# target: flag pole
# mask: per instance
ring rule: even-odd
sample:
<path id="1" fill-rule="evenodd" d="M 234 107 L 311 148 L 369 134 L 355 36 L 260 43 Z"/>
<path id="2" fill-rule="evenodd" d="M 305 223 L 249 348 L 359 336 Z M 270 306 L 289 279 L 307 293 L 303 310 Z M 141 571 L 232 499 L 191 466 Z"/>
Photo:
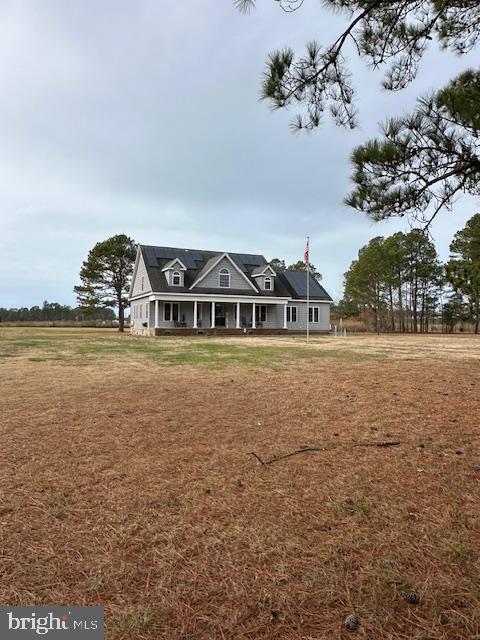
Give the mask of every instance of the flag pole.
<path id="1" fill-rule="evenodd" d="M 310 272 L 309 261 L 309 237 L 307 237 L 307 241 L 305 254 L 306 260 L 306 276 L 307 280 L 306 284 L 307 296 L 307 313 L 306 336 L 307 344 L 309 341 L 309 307 L 310 309 L 309 300 L 309 276 Z"/>

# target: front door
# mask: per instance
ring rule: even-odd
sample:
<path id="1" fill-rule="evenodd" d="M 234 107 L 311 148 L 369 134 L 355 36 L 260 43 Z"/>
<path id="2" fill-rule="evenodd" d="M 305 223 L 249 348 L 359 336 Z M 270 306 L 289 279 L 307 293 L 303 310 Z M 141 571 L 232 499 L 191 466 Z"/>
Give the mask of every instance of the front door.
<path id="1" fill-rule="evenodd" d="M 216 303 L 215 306 L 215 326 L 218 327 L 225 327 L 226 325 L 226 315 L 225 304 L 220 303 Z"/>

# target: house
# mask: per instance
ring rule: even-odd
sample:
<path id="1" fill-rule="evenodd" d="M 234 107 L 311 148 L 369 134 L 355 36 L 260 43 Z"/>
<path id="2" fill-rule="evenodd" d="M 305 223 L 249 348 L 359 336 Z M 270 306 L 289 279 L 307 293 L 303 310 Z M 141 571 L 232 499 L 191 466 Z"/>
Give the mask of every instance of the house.
<path id="1" fill-rule="evenodd" d="M 301 271 L 285 270 L 274 270 L 262 255 L 207 251 L 140 245 L 138 249 L 129 296 L 131 308 L 131 329 L 133 333 L 145 335 L 227 333 L 284 333 L 305 331 L 307 324 L 307 274 Z M 312 332 L 328 332 L 330 327 L 330 305 L 332 300 L 323 287 L 310 274 L 309 279 L 309 327 Z"/>

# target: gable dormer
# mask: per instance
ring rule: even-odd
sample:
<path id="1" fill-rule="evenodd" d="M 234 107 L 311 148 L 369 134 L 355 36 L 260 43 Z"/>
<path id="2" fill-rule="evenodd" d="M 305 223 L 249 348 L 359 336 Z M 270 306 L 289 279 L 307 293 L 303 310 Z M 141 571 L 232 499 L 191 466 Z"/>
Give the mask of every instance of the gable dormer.
<path id="1" fill-rule="evenodd" d="M 176 258 L 170 261 L 161 269 L 164 274 L 168 285 L 172 287 L 184 287 L 185 280 L 184 275 L 186 271 L 186 267 L 180 259 Z"/>
<path id="2" fill-rule="evenodd" d="M 243 271 L 238 266 L 228 253 L 224 253 L 213 257 L 208 260 L 192 285 L 190 289 L 196 288 L 200 289 L 205 288 L 221 290 L 228 294 L 228 289 L 243 290 L 253 290 L 256 294 L 258 291 L 254 285 Z"/>
<path id="3" fill-rule="evenodd" d="M 256 283 L 259 290 L 269 292 L 269 291 L 273 292 L 275 289 L 275 283 L 276 273 L 270 265 L 266 265 L 262 267 L 257 267 L 252 273 L 252 278 L 254 278 Z"/>

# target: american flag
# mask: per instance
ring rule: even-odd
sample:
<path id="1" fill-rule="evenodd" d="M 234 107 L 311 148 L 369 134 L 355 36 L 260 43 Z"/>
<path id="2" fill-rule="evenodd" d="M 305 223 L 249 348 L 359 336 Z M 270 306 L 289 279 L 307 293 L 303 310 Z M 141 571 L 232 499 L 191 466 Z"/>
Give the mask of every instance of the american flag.
<path id="1" fill-rule="evenodd" d="M 309 240 L 307 237 L 307 240 L 304 252 L 304 262 L 305 264 L 309 264 Z"/>

